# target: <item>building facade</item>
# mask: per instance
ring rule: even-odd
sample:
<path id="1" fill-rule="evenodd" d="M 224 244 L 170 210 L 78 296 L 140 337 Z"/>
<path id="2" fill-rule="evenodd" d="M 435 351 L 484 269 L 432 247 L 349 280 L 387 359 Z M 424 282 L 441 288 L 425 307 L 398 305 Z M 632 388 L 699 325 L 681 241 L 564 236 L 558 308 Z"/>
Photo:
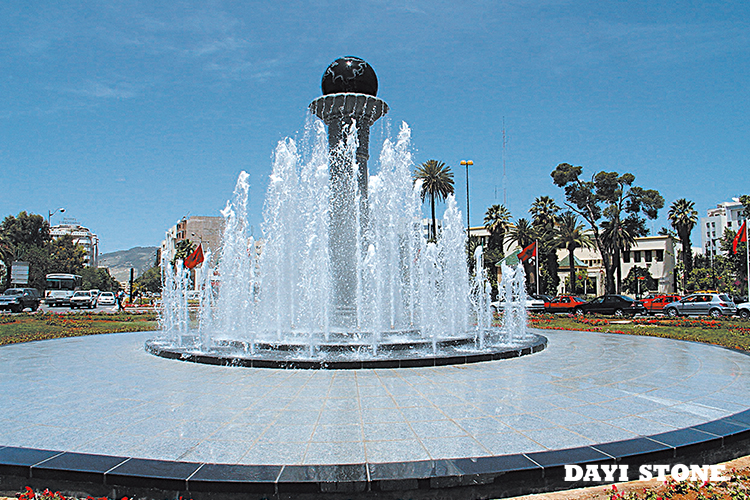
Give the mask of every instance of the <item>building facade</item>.
<path id="1" fill-rule="evenodd" d="M 673 237 L 660 235 L 636 238 L 635 245 L 621 254 L 621 276 L 623 280 L 627 277 L 633 267 L 638 267 L 647 269 L 652 277 L 658 281 L 658 289 L 652 292 L 668 294 L 675 293 L 676 289 L 675 271 L 676 259 L 676 241 Z M 577 273 L 584 269 L 590 281 L 594 283 L 594 289 L 588 294 L 603 295 L 605 291 L 605 270 L 602 257 L 595 247 L 591 249 L 579 248 L 574 251 L 575 264 Z M 558 293 L 565 293 L 565 279 L 569 276 L 568 265 L 568 251 L 561 248 L 558 252 L 559 265 L 558 274 L 560 278 Z"/>
<path id="2" fill-rule="evenodd" d="M 88 267 L 98 267 L 99 253 L 99 240 L 97 235 L 92 232 L 87 228 L 80 225 L 73 221 L 65 221 L 61 224 L 50 227 L 50 234 L 53 240 L 57 239 L 65 235 L 69 235 L 73 238 L 73 243 L 84 248 L 85 252 L 84 265 Z"/>
<path id="3" fill-rule="evenodd" d="M 720 247 L 723 236 L 726 229 L 737 231 L 746 218 L 743 214 L 744 207 L 738 198 L 733 198 L 732 201 L 719 203 L 716 208 L 708 209 L 707 216 L 700 219 L 700 229 L 703 254 L 709 257 L 714 257 L 722 253 Z"/>
<path id="4" fill-rule="evenodd" d="M 220 248 L 225 219 L 223 217 L 201 216 L 192 216 L 188 218 L 184 218 L 166 231 L 165 239 L 161 242 L 161 255 L 171 261 L 175 257 L 177 243 L 184 240 L 189 240 L 193 243 L 202 245 L 204 253 L 209 250 L 216 256 Z"/>
<path id="5" fill-rule="evenodd" d="M 177 244 L 181 241 L 188 240 L 195 245 L 201 244 L 205 255 L 209 250 L 213 255 L 214 263 L 220 250 L 225 221 L 224 217 L 216 216 L 193 216 L 182 219 L 166 231 L 165 239 L 161 242 L 161 255 L 169 261 L 175 258 Z M 192 283 L 196 290 L 203 279 L 204 266 L 199 266 L 191 270 Z"/>

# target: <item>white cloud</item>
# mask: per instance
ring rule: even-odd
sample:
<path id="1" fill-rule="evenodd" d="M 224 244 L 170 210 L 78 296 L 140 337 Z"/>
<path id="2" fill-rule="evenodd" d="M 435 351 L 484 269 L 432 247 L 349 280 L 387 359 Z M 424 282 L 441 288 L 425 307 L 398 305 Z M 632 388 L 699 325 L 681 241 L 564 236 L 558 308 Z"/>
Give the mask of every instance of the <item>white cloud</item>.
<path id="1" fill-rule="evenodd" d="M 109 82 L 90 80 L 86 80 L 80 86 L 64 89 L 68 92 L 87 97 L 110 99 L 127 99 L 137 97 L 144 88 L 142 85 L 136 85 L 126 82 Z"/>

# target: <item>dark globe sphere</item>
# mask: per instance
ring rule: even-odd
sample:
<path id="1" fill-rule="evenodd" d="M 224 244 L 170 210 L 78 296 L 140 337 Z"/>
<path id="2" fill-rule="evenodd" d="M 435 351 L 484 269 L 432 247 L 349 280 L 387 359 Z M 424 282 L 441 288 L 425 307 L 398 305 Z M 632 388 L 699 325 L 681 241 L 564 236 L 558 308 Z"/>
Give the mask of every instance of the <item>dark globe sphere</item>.
<path id="1" fill-rule="evenodd" d="M 372 68 L 367 62 L 360 58 L 351 56 L 348 56 L 335 60 L 326 70 L 323 75 L 321 87 L 324 95 L 339 93 L 356 93 L 365 94 L 373 96 L 377 96 L 378 84 L 376 74 Z"/>

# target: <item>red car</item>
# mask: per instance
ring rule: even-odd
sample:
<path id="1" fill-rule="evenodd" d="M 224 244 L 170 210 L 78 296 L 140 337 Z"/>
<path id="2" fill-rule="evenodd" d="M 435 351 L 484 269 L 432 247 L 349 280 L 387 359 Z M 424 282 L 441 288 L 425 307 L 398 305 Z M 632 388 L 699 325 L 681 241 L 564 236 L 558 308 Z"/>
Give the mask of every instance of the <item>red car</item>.
<path id="1" fill-rule="evenodd" d="M 558 313 L 573 313 L 576 307 L 587 302 L 580 297 L 568 295 L 555 296 L 551 301 L 545 303 L 545 312 Z"/>
<path id="2" fill-rule="evenodd" d="M 646 309 L 647 313 L 651 315 L 659 313 L 663 313 L 664 307 L 670 303 L 678 301 L 682 298 L 680 295 L 668 295 L 658 295 L 641 300 L 641 301 Z"/>

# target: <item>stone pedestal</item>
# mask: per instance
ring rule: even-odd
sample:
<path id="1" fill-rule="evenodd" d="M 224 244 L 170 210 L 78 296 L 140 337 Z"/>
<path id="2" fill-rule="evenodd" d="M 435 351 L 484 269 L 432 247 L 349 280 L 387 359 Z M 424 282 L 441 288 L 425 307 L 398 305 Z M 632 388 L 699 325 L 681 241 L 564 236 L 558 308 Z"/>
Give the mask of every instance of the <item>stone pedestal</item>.
<path id="1" fill-rule="evenodd" d="M 368 182 L 369 136 L 370 126 L 389 110 L 387 104 L 382 100 L 370 95 L 351 93 L 337 93 L 323 96 L 310 103 L 309 110 L 323 120 L 328 127 L 330 158 L 329 166 L 331 195 L 330 202 L 329 244 L 332 284 L 333 317 L 330 324 L 336 328 L 351 331 L 356 330 L 357 306 L 357 252 L 363 250 L 357 248 L 357 231 L 363 236 L 361 243 L 366 248 L 364 237 L 369 222 L 368 203 Z M 350 155 L 347 155 L 342 143 L 351 124 L 356 122 L 358 145 L 356 152 L 357 172 Z M 359 191 L 359 207 L 354 206 Z"/>

